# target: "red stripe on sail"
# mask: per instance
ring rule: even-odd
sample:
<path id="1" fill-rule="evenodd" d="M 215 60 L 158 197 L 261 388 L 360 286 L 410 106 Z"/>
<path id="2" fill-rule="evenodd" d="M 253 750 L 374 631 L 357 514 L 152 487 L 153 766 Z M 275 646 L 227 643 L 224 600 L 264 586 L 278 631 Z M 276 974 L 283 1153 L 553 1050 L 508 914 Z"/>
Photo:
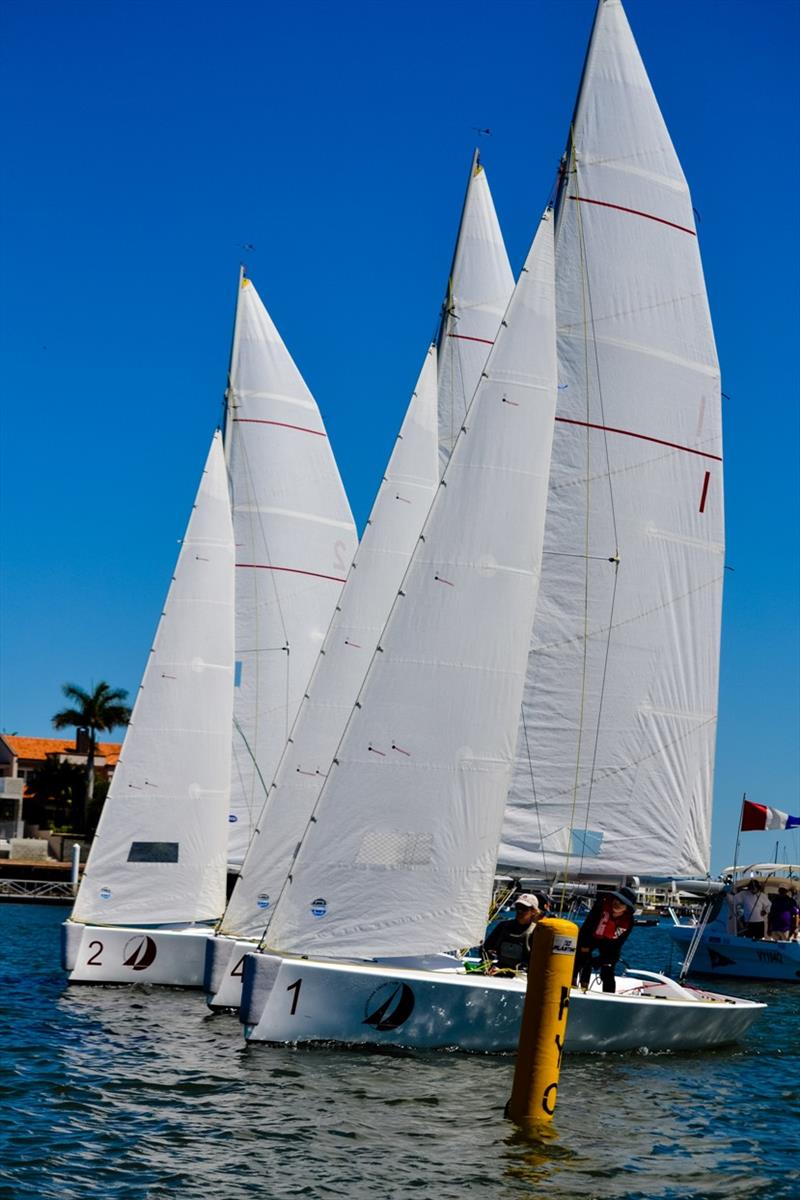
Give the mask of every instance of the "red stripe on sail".
<path id="1" fill-rule="evenodd" d="M 707 452 L 632 431 L 563 417 L 555 417 L 556 422 L 566 423 L 572 425 L 608 432 L 643 440 L 687 453 L 711 459 L 721 462 L 721 457 Z"/>
<path id="2" fill-rule="evenodd" d="M 308 433 L 323 437 L 328 437 L 324 431 L 320 431 L 272 420 L 248 418 L 234 418 L 234 423 L 254 423 L 281 427 L 294 430 Z"/>
<path id="3" fill-rule="evenodd" d="M 446 336 L 460 340 L 468 340 L 488 345 L 494 345 L 493 341 L 477 337 L 466 335 L 461 335 L 453 333 L 450 333 Z"/>
<path id="4" fill-rule="evenodd" d="M 577 202 L 591 204 L 608 208 L 634 215 L 657 222 L 686 233 L 696 237 L 696 232 L 693 230 L 652 214 L 604 201 L 580 196 L 570 196 L 569 199 Z"/>
<path id="5" fill-rule="evenodd" d="M 236 568 L 243 568 L 260 569 L 299 574 L 312 577 L 344 583 L 346 579 L 316 572 L 268 564 L 236 563 Z"/>
<path id="6" fill-rule="evenodd" d="M 699 513 L 704 513 L 706 502 L 710 479 L 710 472 L 706 470 L 705 474 L 699 508 Z"/>

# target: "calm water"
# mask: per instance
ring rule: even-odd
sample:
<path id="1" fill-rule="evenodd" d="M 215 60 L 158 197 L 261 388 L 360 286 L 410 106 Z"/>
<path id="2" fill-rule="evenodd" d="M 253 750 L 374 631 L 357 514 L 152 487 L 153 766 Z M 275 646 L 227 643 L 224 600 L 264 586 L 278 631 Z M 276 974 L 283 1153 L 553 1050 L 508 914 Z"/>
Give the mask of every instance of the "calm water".
<path id="1" fill-rule="evenodd" d="M 4 1200 L 66 1200 L 94 1196 L 109 1200 L 152 1200 L 174 1196 L 211 1200 L 309 1197 L 462 1199 L 469 1197 L 648 1198 L 793 1198 L 800 1194 L 800 988 L 740 983 L 728 990 L 769 1000 L 772 1007 L 741 1047 L 722 1052 L 571 1058 L 563 1070 L 557 1115 L 549 1136 L 537 1143 L 519 1133 L 502 1117 L 513 1071 L 512 1058 L 448 1054 L 399 1055 L 244 1047 L 237 1020 L 207 1014 L 199 993 L 152 989 L 66 988 L 58 964 L 58 930 L 67 910 L 3 904 L 0 1021 L 4 1113 L 0 1126 L 0 1197 Z M 628 949 L 642 967 L 661 968 L 669 959 L 669 939 L 663 929 L 638 929 Z"/>

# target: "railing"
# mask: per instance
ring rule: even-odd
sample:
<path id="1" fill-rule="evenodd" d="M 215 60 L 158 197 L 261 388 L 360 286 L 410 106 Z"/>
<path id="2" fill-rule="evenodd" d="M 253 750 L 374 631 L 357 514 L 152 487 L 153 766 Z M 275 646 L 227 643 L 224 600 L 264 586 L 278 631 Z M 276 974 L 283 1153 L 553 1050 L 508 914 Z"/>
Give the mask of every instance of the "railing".
<path id="1" fill-rule="evenodd" d="M 71 883 L 66 881 L 17 880 L 0 878 L 0 898 L 28 900 L 43 900 L 62 901 L 69 904 L 74 898 L 75 892 Z"/>

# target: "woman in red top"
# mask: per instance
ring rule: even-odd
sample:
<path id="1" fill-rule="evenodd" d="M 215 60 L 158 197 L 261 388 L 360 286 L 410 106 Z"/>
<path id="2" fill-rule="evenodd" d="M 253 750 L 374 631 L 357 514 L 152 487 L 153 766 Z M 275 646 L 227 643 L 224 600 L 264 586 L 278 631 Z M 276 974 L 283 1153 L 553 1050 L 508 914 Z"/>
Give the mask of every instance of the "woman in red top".
<path id="1" fill-rule="evenodd" d="M 636 901 L 634 890 L 626 886 L 616 891 L 599 895 L 579 931 L 573 979 L 573 986 L 579 981 L 584 990 L 589 985 L 593 964 L 592 955 L 598 965 L 604 992 L 615 992 L 615 967 L 620 955 L 622 946 L 631 932 Z"/>

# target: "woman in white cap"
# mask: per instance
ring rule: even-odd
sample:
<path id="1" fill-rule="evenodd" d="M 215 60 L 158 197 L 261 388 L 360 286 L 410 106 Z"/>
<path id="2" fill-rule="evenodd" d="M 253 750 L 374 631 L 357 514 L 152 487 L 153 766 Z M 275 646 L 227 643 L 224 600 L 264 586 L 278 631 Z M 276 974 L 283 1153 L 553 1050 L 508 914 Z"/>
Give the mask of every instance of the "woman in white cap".
<path id="1" fill-rule="evenodd" d="M 482 948 L 483 957 L 491 963 L 487 973 L 493 974 L 499 971 L 515 971 L 527 969 L 530 955 L 530 941 L 537 921 L 544 915 L 540 909 L 536 896 L 524 893 L 517 897 L 514 903 L 515 918 L 498 923 L 485 939 Z"/>

